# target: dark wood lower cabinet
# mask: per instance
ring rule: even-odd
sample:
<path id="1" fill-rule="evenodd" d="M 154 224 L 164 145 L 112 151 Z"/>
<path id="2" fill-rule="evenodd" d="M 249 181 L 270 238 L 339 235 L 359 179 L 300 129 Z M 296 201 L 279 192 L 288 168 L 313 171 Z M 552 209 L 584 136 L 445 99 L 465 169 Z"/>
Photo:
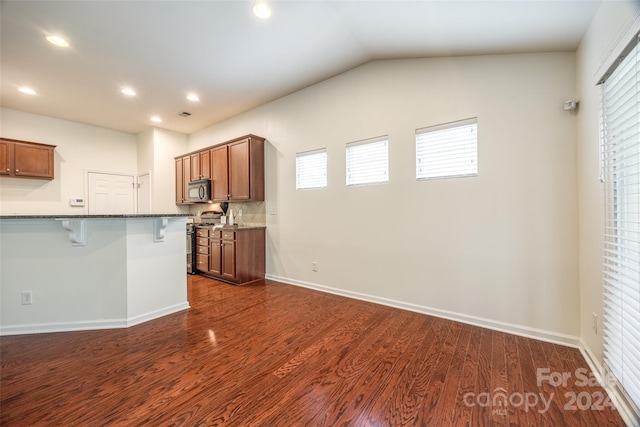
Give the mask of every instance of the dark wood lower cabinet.
<path id="1" fill-rule="evenodd" d="M 221 240 L 220 231 L 217 230 L 210 232 L 209 250 L 210 254 L 209 263 L 209 270 L 204 272 L 213 275 L 218 276 L 222 275 L 222 259 L 221 261 L 222 253 Z"/>
<path id="2" fill-rule="evenodd" d="M 223 238 L 221 245 L 221 262 L 222 270 L 221 274 L 225 279 L 235 281 L 236 279 L 236 244 L 235 240 L 224 240 Z"/>
<path id="3" fill-rule="evenodd" d="M 259 228 L 213 230 L 203 229 L 198 229 L 197 264 L 199 273 L 204 275 L 235 284 L 243 284 L 262 279 L 265 275 L 265 228 Z M 208 240 L 208 246 L 200 245 L 206 233 Z M 200 256 L 209 258 L 205 261 L 200 262 Z"/>

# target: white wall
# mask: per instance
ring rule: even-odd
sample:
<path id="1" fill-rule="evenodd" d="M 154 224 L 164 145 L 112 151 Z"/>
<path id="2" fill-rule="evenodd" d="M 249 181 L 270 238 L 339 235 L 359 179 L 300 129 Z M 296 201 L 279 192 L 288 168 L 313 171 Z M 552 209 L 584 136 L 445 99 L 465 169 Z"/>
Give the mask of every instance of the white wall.
<path id="1" fill-rule="evenodd" d="M 188 206 L 177 206 L 175 202 L 175 162 L 174 157 L 181 155 L 187 152 L 188 142 L 188 137 L 183 134 L 162 129 L 154 129 L 154 149 L 152 181 L 152 213 L 189 213 Z"/>
<path id="2" fill-rule="evenodd" d="M 355 293 L 458 314 L 467 319 L 475 318 L 575 336 L 579 333 L 575 116 L 562 110 L 563 100 L 575 98 L 575 54 L 559 53 L 383 61 L 373 62 L 189 136 L 190 151 L 250 132 L 267 138 L 267 275 L 298 283 L 331 287 L 345 293 Z M 475 178 L 415 182 L 415 128 L 478 116 L 479 142 L 479 176 Z M 386 134 L 390 140 L 390 183 L 383 185 L 345 188 L 345 143 Z M 329 167 L 327 190 L 295 191 L 295 152 L 327 147 Z M 318 262 L 319 272 L 311 272 L 311 262 Z"/>
<path id="3" fill-rule="evenodd" d="M 640 3 L 631 1 L 604 2 L 591 24 L 577 52 L 577 77 L 578 97 L 580 104 L 577 127 L 578 137 L 578 172 L 579 194 L 580 288 L 581 305 L 580 318 L 581 336 L 586 346 L 598 360 L 602 362 L 603 341 L 601 323 L 596 334 L 592 329 L 592 313 L 596 313 L 601 322 L 603 312 L 602 305 L 602 221 L 603 217 L 602 194 L 603 189 L 599 179 L 599 91 L 596 84 L 616 53 L 615 49 L 631 41 L 625 34 L 640 15 Z"/>
<path id="4" fill-rule="evenodd" d="M 135 175 L 137 169 L 136 136 L 121 132 L 93 126 L 4 108 L 0 108 L 0 120 L 3 137 L 56 145 L 54 164 L 55 172 L 55 179 L 50 181 L 35 179 L 9 178 L 0 178 L 0 214 L 85 214 L 87 207 L 69 207 L 69 198 L 86 197 L 86 170 L 130 174 Z"/>

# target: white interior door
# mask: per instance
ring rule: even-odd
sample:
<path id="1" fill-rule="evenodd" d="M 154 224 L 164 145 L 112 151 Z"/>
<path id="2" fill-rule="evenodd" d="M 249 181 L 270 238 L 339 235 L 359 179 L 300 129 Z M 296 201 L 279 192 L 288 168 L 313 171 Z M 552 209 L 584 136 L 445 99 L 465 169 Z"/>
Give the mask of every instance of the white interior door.
<path id="1" fill-rule="evenodd" d="M 88 208 L 89 214 L 131 214 L 135 213 L 134 175 L 128 175 L 88 172 Z"/>
<path id="2" fill-rule="evenodd" d="M 150 179 L 150 173 L 146 173 L 137 176 L 137 213 L 142 214 L 147 214 L 151 213 L 151 202 Z"/>

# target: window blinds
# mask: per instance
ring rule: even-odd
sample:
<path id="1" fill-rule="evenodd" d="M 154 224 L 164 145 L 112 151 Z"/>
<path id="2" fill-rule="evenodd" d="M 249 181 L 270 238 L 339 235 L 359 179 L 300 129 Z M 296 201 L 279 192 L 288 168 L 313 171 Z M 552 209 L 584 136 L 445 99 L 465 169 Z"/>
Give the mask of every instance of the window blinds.
<path id="1" fill-rule="evenodd" d="M 626 55 L 602 84 L 601 127 L 603 174 L 605 185 L 605 210 L 603 264 L 604 290 L 604 363 L 636 407 L 640 407 L 640 130 L 640 83 L 639 48 L 637 36 L 633 46 L 625 51 Z"/>
<path id="2" fill-rule="evenodd" d="M 306 152 L 296 154 L 296 189 L 304 189 L 323 188 L 327 186 L 327 156 L 326 149 L 323 149 Z"/>
<path id="3" fill-rule="evenodd" d="M 477 118 L 465 120 L 416 130 L 416 179 L 427 179 L 453 177 L 476 176 L 478 171 L 477 160 Z"/>
<path id="4" fill-rule="evenodd" d="M 388 137 L 383 137 L 350 143 L 346 147 L 346 182 L 347 186 L 368 184 L 385 183 L 389 181 L 388 157 Z"/>

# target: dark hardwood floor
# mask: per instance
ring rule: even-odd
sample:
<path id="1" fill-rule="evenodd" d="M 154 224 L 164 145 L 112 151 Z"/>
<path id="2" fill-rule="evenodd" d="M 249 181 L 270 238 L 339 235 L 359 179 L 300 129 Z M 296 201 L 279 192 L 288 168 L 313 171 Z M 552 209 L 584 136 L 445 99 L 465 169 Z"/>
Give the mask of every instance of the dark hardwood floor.
<path id="1" fill-rule="evenodd" d="M 237 287 L 198 276 L 188 278 L 191 309 L 126 329 L 1 337 L 0 425 L 5 426 L 304 426 L 623 426 L 619 414 L 608 405 L 601 387 L 585 382 L 587 365 L 578 350 L 446 320 L 268 281 Z M 556 381 L 563 372 L 572 375 L 565 381 Z"/>

